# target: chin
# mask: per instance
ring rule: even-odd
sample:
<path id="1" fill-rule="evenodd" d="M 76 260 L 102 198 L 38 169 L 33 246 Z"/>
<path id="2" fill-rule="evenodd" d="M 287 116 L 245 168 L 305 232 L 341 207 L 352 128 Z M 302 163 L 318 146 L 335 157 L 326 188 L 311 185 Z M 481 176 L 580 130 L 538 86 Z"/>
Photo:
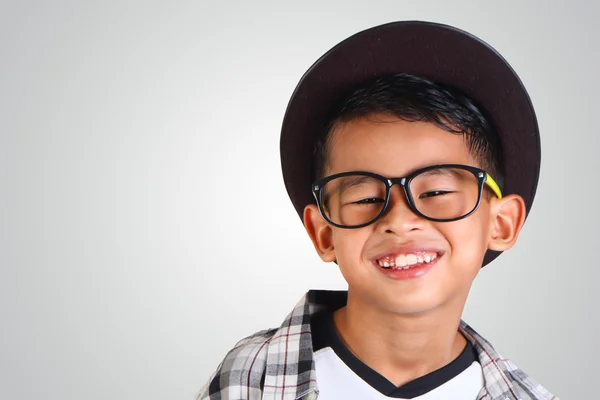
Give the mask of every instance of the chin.
<path id="1" fill-rule="evenodd" d="M 444 303 L 440 302 L 433 302 L 430 300 L 429 301 L 411 302 L 395 302 L 395 304 L 386 304 L 387 311 L 393 314 L 406 316 L 411 315 L 427 314 L 436 310 L 442 308 Z"/>
<path id="2" fill-rule="evenodd" d="M 427 313 L 443 308 L 448 302 L 448 298 L 438 291 L 437 293 L 429 290 L 410 293 L 403 293 L 398 290 L 392 291 L 382 290 L 376 293 L 372 293 L 367 301 L 371 304 L 369 308 L 379 309 L 380 312 L 402 315 L 411 315 Z"/>

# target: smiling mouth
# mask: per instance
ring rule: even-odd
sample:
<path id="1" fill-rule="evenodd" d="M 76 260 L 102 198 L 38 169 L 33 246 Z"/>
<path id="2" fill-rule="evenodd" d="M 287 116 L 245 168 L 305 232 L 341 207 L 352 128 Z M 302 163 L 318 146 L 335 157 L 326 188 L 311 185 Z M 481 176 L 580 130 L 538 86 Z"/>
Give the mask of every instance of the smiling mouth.
<path id="1" fill-rule="evenodd" d="M 432 263 L 441 256 L 441 255 L 436 252 L 420 252 L 418 253 L 408 253 L 386 256 L 376 260 L 375 262 L 381 267 L 385 269 L 407 270 L 413 268 Z"/>

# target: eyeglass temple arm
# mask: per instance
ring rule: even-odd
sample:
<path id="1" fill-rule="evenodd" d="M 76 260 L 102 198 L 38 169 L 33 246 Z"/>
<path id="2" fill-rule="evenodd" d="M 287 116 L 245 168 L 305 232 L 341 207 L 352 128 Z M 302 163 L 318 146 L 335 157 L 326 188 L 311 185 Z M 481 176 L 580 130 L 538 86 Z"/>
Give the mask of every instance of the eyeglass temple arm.
<path id="1" fill-rule="evenodd" d="M 317 204 L 319 203 L 319 200 L 317 196 L 316 191 L 313 191 L 313 197 L 314 197 Z M 327 210 L 327 207 L 323 204 L 322 206 L 325 211 Z M 319 188 L 317 187 L 313 188 L 316 190 Z"/>
<path id="2" fill-rule="evenodd" d="M 503 196 L 501 191 L 498 185 L 495 181 L 490 175 L 486 173 L 486 178 L 485 183 L 492 189 L 499 199 L 502 199 Z"/>

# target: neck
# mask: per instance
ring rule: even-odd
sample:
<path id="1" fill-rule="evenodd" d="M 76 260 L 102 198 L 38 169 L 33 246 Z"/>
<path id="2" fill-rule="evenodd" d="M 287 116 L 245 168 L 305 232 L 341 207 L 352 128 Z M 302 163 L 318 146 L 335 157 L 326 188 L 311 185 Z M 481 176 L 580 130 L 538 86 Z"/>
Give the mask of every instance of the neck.
<path id="1" fill-rule="evenodd" d="M 460 355 L 466 344 L 466 340 L 458 331 L 464 302 L 458 307 L 451 305 L 428 313 L 410 314 L 397 314 L 389 311 L 367 307 L 349 293 L 347 305 L 334 313 L 334 321 L 339 335 L 349 350 L 363 362 L 397 386 L 402 385 L 436 370 L 448 364 Z"/>

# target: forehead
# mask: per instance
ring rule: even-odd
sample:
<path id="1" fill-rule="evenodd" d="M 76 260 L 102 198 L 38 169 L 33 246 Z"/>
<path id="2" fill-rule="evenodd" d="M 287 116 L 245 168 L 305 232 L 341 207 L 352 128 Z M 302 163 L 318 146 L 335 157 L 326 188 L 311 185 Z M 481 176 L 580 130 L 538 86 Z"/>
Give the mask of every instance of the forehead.
<path id="1" fill-rule="evenodd" d="M 374 172 L 387 176 L 403 176 L 417 169 L 436 164 L 463 164 L 475 166 L 479 166 L 470 153 L 467 144 L 463 135 L 449 132 L 430 123 L 420 122 L 409 122 L 386 116 L 373 116 L 368 118 L 355 119 L 348 122 L 340 123 L 331 133 L 328 146 L 328 160 L 326 174 L 360 170 Z"/>

